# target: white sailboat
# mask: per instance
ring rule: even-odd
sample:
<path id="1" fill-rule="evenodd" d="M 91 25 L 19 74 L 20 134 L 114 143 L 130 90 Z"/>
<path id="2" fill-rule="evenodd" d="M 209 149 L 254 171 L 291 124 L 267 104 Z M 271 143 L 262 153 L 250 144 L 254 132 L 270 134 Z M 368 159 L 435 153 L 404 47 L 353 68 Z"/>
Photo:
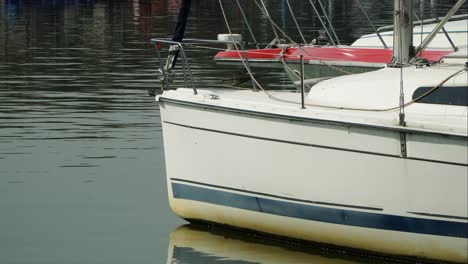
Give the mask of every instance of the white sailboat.
<path id="1" fill-rule="evenodd" d="M 385 254 L 461 262 L 468 262 L 468 209 L 467 82 L 467 50 L 462 50 L 444 58 L 444 63 L 432 65 L 408 65 L 410 47 L 397 43 L 410 43 L 412 33 L 400 23 L 395 43 L 395 65 L 377 71 L 336 78 L 317 83 L 301 101 L 301 93 L 279 91 L 267 92 L 187 88 L 166 91 L 158 97 L 162 120 L 169 199 L 172 210 L 179 216 L 190 221 L 202 221 L 252 230 L 277 236 L 354 248 Z M 395 0 L 396 14 L 407 12 L 408 0 Z"/>

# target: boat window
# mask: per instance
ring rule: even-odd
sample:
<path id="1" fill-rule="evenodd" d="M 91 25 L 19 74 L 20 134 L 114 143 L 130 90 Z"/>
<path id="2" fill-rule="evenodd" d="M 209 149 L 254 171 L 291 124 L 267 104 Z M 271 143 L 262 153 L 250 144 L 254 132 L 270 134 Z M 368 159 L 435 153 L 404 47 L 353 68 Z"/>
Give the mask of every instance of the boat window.
<path id="1" fill-rule="evenodd" d="M 437 89 L 420 99 L 415 102 L 420 103 L 442 104 L 447 105 L 468 106 L 468 86 L 445 86 Z M 412 99 L 414 100 L 432 89 L 434 87 L 419 87 L 413 94 Z"/>

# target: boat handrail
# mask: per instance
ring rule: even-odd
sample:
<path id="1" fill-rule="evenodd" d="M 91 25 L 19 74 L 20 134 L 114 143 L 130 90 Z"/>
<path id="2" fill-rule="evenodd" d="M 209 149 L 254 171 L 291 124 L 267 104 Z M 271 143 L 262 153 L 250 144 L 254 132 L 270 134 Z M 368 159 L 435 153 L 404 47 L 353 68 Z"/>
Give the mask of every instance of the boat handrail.
<path id="1" fill-rule="evenodd" d="M 163 75 L 162 82 L 163 82 L 162 89 L 164 89 L 164 87 L 169 88 L 169 81 L 167 73 L 170 69 L 166 69 L 163 65 L 162 60 L 160 53 L 160 49 L 159 44 L 161 43 L 170 44 L 172 49 L 180 51 L 182 63 L 184 80 L 185 85 L 187 88 L 187 76 L 186 72 L 188 72 L 189 77 L 194 93 L 194 94 L 198 94 L 194 84 L 190 68 L 182 43 L 166 39 L 154 38 L 150 40 L 155 43 L 156 50 L 160 66 L 160 70 Z"/>
<path id="2" fill-rule="evenodd" d="M 430 34 L 423 40 L 419 46 L 415 48 L 415 54 L 419 54 L 425 50 L 430 43 L 435 37 L 438 33 L 450 19 L 459 9 L 464 4 L 466 0 L 458 0 L 457 2 L 448 12 L 434 28 Z M 452 45 L 454 47 L 453 43 L 447 33 L 446 35 Z M 459 50 L 455 46 L 455 51 Z M 446 33 L 445 31 L 444 29 L 444 33 Z"/>
<path id="3" fill-rule="evenodd" d="M 152 38 L 150 41 L 156 44 L 155 44 L 157 56 L 159 61 L 160 71 L 163 76 L 161 80 L 163 84 L 160 90 L 169 89 L 169 77 L 167 72 L 171 70 L 165 68 L 161 56 L 159 43 L 170 44 L 172 48 L 179 51 L 181 56 L 184 82 L 186 87 L 188 87 L 188 80 L 195 95 L 198 94 L 194 81 L 188 60 L 185 52 L 184 45 L 189 45 L 195 43 L 218 44 L 233 44 L 238 45 L 241 49 L 244 56 L 242 56 L 246 63 L 249 68 L 248 59 L 244 46 L 245 43 L 241 41 L 229 40 L 217 40 L 203 39 L 187 38 L 180 42 L 174 41 L 169 38 Z"/>

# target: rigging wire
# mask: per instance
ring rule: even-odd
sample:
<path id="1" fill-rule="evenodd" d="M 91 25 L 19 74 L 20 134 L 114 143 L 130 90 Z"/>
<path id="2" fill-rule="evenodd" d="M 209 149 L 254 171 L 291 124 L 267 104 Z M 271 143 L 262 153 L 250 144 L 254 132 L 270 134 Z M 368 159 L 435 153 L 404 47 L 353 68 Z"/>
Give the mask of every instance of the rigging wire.
<path id="1" fill-rule="evenodd" d="M 451 38 L 447 31 L 446 31 L 445 27 L 443 27 L 441 28 L 448 41 L 452 47 L 454 51 L 458 51 L 459 49 L 454 43 Z M 427 1 L 432 15 L 437 23 L 438 21 L 439 23 L 439 19 L 434 9 L 431 1 L 429 0 Z"/>
<path id="2" fill-rule="evenodd" d="M 321 4 L 321 0 L 317 0 L 318 3 L 321 8 L 325 18 L 327 22 L 330 27 L 330 29 L 336 39 L 338 45 L 341 45 L 340 41 L 335 31 L 329 18 L 326 13 L 326 11 L 322 3 Z"/>
<path id="3" fill-rule="evenodd" d="M 262 7 L 261 9 L 265 10 L 264 11 L 264 13 L 268 20 L 272 21 L 272 20 L 270 16 L 265 4 L 263 0 L 258 0 L 260 1 L 262 5 Z M 277 40 L 280 41 L 279 35 L 278 34 L 273 23 L 271 24 L 273 32 Z"/>
<path id="4" fill-rule="evenodd" d="M 316 7 L 312 1 L 313 0 L 309 0 L 309 4 L 310 3 L 320 22 L 329 38 L 332 43 L 333 46 L 337 46 L 336 45 L 329 31 L 321 17 Z"/>
<path id="5" fill-rule="evenodd" d="M 263 7 L 258 2 L 258 0 L 255 0 L 253 1 L 266 17 L 269 21 L 271 23 L 272 27 L 276 28 L 280 33 L 292 43 L 295 44 L 296 42 L 277 25 L 269 15 L 267 9 Z M 274 31 L 275 35 L 279 42 L 279 36 L 278 36 L 276 31 Z"/>
<path id="6" fill-rule="evenodd" d="M 403 52 L 402 31 L 403 17 L 401 9 L 401 5 L 400 4 L 400 9 L 397 15 L 398 15 L 398 19 L 400 24 L 399 29 L 399 50 L 398 48 L 399 53 L 400 63 L 399 67 L 400 71 L 400 88 L 399 107 L 399 122 L 400 126 L 405 126 L 405 119 L 404 98 L 404 93 L 403 72 Z M 410 16 L 412 15 L 411 13 Z"/>
<path id="7" fill-rule="evenodd" d="M 306 42 L 305 38 L 297 21 L 293 11 L 290 4 L 289 0 L 286 0 L 286 3 L 288 7 L 290 13 L 295 24 L 302 39 L 304 44 L 306 44 Z"/>
<path id="8" fill-rule="evenodd" d="M 259 45 L 255 37 L 255 34 L 253 32 L 252 28 L 251 28 L 246 16 L 242 7 L 239 1 L 240 0 L 236 0 L 236 3 L 241 13 L 241 15 L 243 19 L 246 23 L 246 25 L 250 34 L 251 37 L 256 46 L 257 49 L 259 49 Z"/>
<path id="9" fill-rule="evenodd" d="M 421 23 L 420 26 L 421 24 L 420 39 L 420 43 L 424 42 L 423 41 L 423 34 L 424 30 L 423 32 L 424 24 L 424 5 L 425 1 L 421 1 L 421 5 L 420 10 L 421 19 L 420 19 L 417 17 L 418 20 L 422 22 Z M 422 53 L 421 51 L 420 56 Z M 416 17 L 416 14 L 415 15 Z"/>
<path id="10" fill-rule="evenodd" d="M 418 97 L 413 99 L 406 103 L 404 103 L 403 86 L 402 79 L 403 81 L 403 65 L 408 65 L 402 62 L 402 58 L 401 53 L 400 56 L 400 75 L 401 79 L 400 86 L 400 99 L 399 106 L 382 109 L 367 109 L 363 108 L 343 107 L 327 106 L 316 104 L 305 103 L 305 105 L 310 106 L 323 108 L 328 109 L 350 110 L 355 111 L 365 111 L 382 112 L 386 112 L 398 110 L 404 114 L 404 108 L 414 103 L 435 91 L 448 81 L 462 72 L 466 71 L 466 69 L 462 69 L 452 74 L 433 87 L 425 93 Z M 298 104 L 298 102 L 293 100 L 289 100 L 276 97 L 271 93 L 264 89 L 256 79 L 250 68 L 246 63 L 246 59 L 240 55 L 241 53 L 237 44 L 234 40 L 233 42 L 234 46 L 240 58 L 242 58 L 242 62 L 245 68 L 253 83 L 271 99 L 276 101 L 294 104 Z M 218 0 L 220 5 L 221 10 L 229 33 L 231 36 L 231 40 L 233 35 L 222 4 L 222 0 Z M 400 53 L 403 52 L 400 48 Z"/>
<path id="11" fill-rule="evenodd" d="M 233 43 L 238 55 L 241 59 L 242 63 L 244 67 L 247 71 L 252 80 L 253 83 L 261 90 L 268 94 L 269 97 L 273 98 L 273 96 L 264 89 L 262 85 L 255 79 L 254 75 L 251 70 L 247 65 L 247 64 L 245 60 L 248 59 L 241 55 L 241 52 L 236 42 L 233 41 Z M 231 39 L 233 39 L 232 35 L 233 36 L 231 28 L 225 12 L 223 7 L 222 0 L 219 0 L 219 2 L 222 14 L 226 24 L 226 26 L 231 37 Z M 348 72 L 340 69 L 334 66 L 328 64 L 319 59 L 317 60 L 326 65 L 339 71 L 341 71 L 347 74 L 353 74 L 350 72 Z M 299 46 L 300 49 L 310 56 L 313 57 L 312 55 L 301 47 Z"/>
<path id="12" fill-rule="evenodd" d="M 240 57 L 243 65 L 251 79 L 254 86 L 253 88 L 257 87 L 262 90 L 264 90 L 264 88 L 258 82 L 255 78 L 249 66 L 247 65 L 246 60 L 246 56 L 241 56 L 241 51 L 239 50 L 238 43 L 234 41 L 234 37 L 225 12 L 223 7 L 222 0 L 218 0 L 222 14 L 226 24 L 226 26 L 230 35 L 231 39 L 239 57 Z"/>
<path id="13" fill-rule="evenodd" d="M 386 50 L 388 47 L 382 37 L 380 33 L 370 18 L 359 0 L 355 0 L 355 1 L 360 9 L 363 11 L 364 15 L 368 21 L 379 39 L 383 45 Z"/>

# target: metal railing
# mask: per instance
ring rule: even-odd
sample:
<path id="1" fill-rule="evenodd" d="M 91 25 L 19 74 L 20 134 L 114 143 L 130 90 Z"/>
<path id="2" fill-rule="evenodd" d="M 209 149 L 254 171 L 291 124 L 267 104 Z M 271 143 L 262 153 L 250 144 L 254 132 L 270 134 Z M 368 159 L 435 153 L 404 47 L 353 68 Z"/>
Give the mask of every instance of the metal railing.
<path id="1" fill-rule="evenodd" d="M 198 94 L 194 84 L 190 68 L 183 45 L 181 43 L 173 41 L 166 39 L 157 39 L 155 38 L 150 40 L 155 43 L 156 51 L 158 59 L 160 66 L 160 70 L 163 76 L 162 79 L 163 84 L 162 85 L 162 91 L 164 88 L 169 89 L 169 78 L 168 71 L 171 69 L 167 69 L 164 65 L 161 55 L 159 43 L 163 43 L 168 44 L 176 46 L 181 56 L 183 72 L 184 82 L 187 88 L 187 73 L 188 73 L 191 84 L 195 94 Z"/>
<path id="2" fill-rule="evenodd" d="M 159 44 L 162 43 L 177 46 L 181 58 L 182 64 L 185 87 L 188 87 L 188 82 L 190 82 L 191 87 L 195 96 L 198 93 L 189 64 L 184 47 L 184 45 L 189 45 L 195 43 L 222 44 L 232 44 L 239 45 L 241 50 L 236 49 L 232 51 L 243 52 L 243 57 L 239 53 L 239 58 L 243 60 L 245 63 L 246 70 L 251 73 L 251 69 L 249 65 L 248 58 L 243 42 L 235 41 L 205 40 L 207 39 L 185 39 L 182 43 L 173 41 L 165 38 L 154 38 L 150 40 L 155 43 L 156 51 L 158 57 L 160 70 L 163 75 L 162 80 L 162 86 L 160 90 L 169 89 L 169 79 L 168 72 L 172 69 L 167 69 L 164 65 L 160 50 Z M 304 55 L 300 55 L 300 68 L 301 66 L 300 74 L 301 86 L 300 90 L 301 98 L 301 109 L 305 109 L 305 92 Z M 252 83 L 253 90 L 257 89 L 257 82 L 253 76 L 253 74 L 250 74 Z M 262 90 L 265 91 L 261 86 L 258 87 Z"/>
<path id="3" fill-rule="evenodd" d="M 439 18 L 426 19 L 423 21 L 415 21 L 413 22 L 413 26 L 424 25 L 436 23 L 440 22 L 440 20 L 444 17 L 437 17 Z M 468 14 L 462 14 L 458 15 L 453 15 L 450 19 L 449 21 L 454 21 L 466 19 L 468 18 Z M 377 30 L 378 32 L 389 31 L 393 30 L 394 26 L 395 25 L 386 25 L 388 26 L 383 26 L 378 28 Z"/>
<path id="4" fill-rule="evenodd" d="M 195 95 L 198 94 L 197 90 L 192 73 L 184 47 L 184 46 L 196 43 L 217 44 L 232 44 L 237 45 L 241 48 L 242 56 L 239 53 L 239 58 L 245 62 L 248 71 L 250 71 L 250 67 L 247 54 L 245 50 L 243 42 L 235 41 L 210 40 L 206 39 L 184 39 L 183 42 L 178 42 L 165 38 L 152 38 L 151 42 L 155 43 L 157 57 L 158 57 L 160 71 L 163 76 L 161 77 L 162 85 L 161 90 L 169 89 L 170 85 L 169 76 L 169 72 L 173 69 L 168 69 L 163 62 L 163 58 L 161 57 L 160 44 L 162 43 L 171 45 L 173 48 L 176 47 L 174 51 L 176 52 L 175 56 L 180 55 L 181 60 L 182 64 L 183 76 L 185 87 L 189 87 L 188 86 L 189 81 Z M 255 83 L 252 79 L 253 88 L 255 89 Z"/>

